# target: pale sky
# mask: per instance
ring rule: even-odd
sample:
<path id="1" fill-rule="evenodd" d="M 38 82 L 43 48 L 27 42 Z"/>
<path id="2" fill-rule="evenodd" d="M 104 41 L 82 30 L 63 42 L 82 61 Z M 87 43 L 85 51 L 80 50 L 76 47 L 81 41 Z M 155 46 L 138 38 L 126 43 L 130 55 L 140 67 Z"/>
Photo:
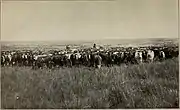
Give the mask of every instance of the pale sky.
<path id="1" fill-rule="evenodd" d="M 67 1 L 25 1 L 7 1 L 2 3 L 1 26 L 1 41 L 44 41 L 51 40 L 55 41 L 68 40 L 91 40 L 113 38 L 129 38 L 166 37 L 178 38 L 178 0 L 115 0 L 111 1 L 106 0 L 106 1 Z"/>

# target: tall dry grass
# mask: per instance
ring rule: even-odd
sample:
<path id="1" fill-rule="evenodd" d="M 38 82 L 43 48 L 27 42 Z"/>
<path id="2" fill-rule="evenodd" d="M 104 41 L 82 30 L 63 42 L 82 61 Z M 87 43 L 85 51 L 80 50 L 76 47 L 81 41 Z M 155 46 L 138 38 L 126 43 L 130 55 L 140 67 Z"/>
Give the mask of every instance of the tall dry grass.
<path id="1" fill-rule="evenodd" d="M 32 70 L 31 68 L 25 67 L 1 67 L 1 107 L 4 108 L 170 108 L 168 107 L 175 108 L 179 107 L 179 63 L 177 58 L 175 59 L 168 60 L 161 62 L 157 62 L 149 64 L 131 65 L 127 67 L 123 65 L 119 66 L 109 67 L 103 67 L 100 69 L 89 68 L 85 67 L 79 68 L 60 68 L 51 70 L 45 69 Z"/>

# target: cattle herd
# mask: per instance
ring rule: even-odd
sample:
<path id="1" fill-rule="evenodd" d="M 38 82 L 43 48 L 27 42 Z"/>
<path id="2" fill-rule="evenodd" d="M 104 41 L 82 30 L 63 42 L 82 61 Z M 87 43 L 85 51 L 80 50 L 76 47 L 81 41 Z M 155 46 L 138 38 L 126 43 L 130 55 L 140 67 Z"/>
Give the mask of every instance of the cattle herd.
<path id="1" fill-rule="evenodd" d="M 62 67 L 83 66 L 100 68 L 101 66 L 105 66 L 109 67 L 114 65 L 129 64 L 137 64 L 145 62 L 149 62 L 160 61 L 171 58 L 176 57 L 178 57 L 179 53 L 179 51 L 178 46 L 172 47 L 168 47 L 162 46 L 164 47 L 147 46 L 149 47 L 135 47 L 137 48 L 130 47 L 126 48 L 124 47 L 120 47 L 105 49 L 97 49 L 96 47 L 83 49 L 71 49 L 67 50 L 67 49 L 55 51 L 56 50 L 49 52 L 38 51 L 28 50 L 21 50 L 5 51 L 1 51 L 1 66 L 29 66 L 33 68 L 31 69 L 42 68 L 49 68 Z"/>

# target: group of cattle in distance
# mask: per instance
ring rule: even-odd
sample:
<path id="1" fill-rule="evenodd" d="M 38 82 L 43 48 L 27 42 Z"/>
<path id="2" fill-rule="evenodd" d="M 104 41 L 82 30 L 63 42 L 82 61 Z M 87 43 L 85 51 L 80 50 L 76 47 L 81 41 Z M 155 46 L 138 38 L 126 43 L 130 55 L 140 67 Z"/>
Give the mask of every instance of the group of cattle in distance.
<path id="1" fill-rule="evenodd" d="M 136 48 L 128 47 L 130 48 L 125 48 L 121 47 L 123 48 L 102 49 L 97 49 L 93 48 L 87 49 L 77 49 L 73 51 L 62 50 L 44 53 L 42 51 L 38 51 L 38 52 L 28 50 L 24 51 L 1 51 L 1 66 L 31 66 L 33 69 L 38 68 L 44 68 L 65 67 L 80 66 L 84 66 L 100 68 L 101 66 L 105 66 L 109 67 L 114 65 L 129 64 L 137 64 L 145 62 L 161 61 L 167 59 L 175 57 L 178 57 L 179 53 L 178 47 L 146 47 Z"/>

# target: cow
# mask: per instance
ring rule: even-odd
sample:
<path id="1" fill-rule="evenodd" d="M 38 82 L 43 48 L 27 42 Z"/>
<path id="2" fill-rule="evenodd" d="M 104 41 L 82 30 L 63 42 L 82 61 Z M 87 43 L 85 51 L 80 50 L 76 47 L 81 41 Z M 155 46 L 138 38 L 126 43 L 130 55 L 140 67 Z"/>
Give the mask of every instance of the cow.
<path id="1" fill-rule="evenodd" d="M 102 63 L 106 66 L 108 67 L 112 66 L 113 62 L 113 60 L 111 52 L 105 52 L 107 53 L 102 53 L 98 54 L 100 55 L 102 59 Z"/>
<path id="2" fill-rule="evenodd" d="M 53 55 L 52 58 L 53 67 L 55 67 L 60 66 L 60 67 L 64 66 L 63 59 L 63 55 Z"/>
<path id="3" fill-rule="evenodd" d="M 142 58 L 143 62 L 146 62 L 147 60 L 147 51 L 143 50 L 142 53 Z"/>
<path id="4" fill-rule="evenodd" d="M 23 65 L 26 66 L 28 65 L 28 54 L 27 53 L 23 53 L 22 56 Z"/>
<path id="5" fill-rule="evenodd" d="M 119 54 L 120 58 L 120 63 L 123 63 L 125 58 L 124 53 L 122 50 Z"/>
<path id="6" fill-rule="evenodd" d="M 108 62 L 106 61 L 108 61 L 108 57 L 106 53 L 103 52 L 98 55 L 100 55 L 102 59 L 102 63 L 106 66 L 108 66 Z M 89 57 L 90 61 L 92 62 L 90 58 L 92 57 Z M 91 56 L 90 54 L 89 56 Z"/>
<path id="7" fill-rule="evenodd" d="M 70 58 L 71 57 L 71 53 L 67 53 L 63 55 L 63 64 L 67 67 L 72 67 L 72 62 Z"/>
<path id="8" fill-rule="evenodd" d="M 75 66 L 75 65 L 78 66 L 80 65 L 81 61 L 80 62 L 81 58 L 81 54 L 79 53 L 73 53 L 75 54 L 71 54 L 70 58 L 72 62 L 72 65 Z"/>
<path id="9" fill-rule="evenodd" d="M 153 62 L 154 58 L 154 51 L 152 50 L 148 50 L 147 53 L 147 62 Z"/>
<path id="10" fill-rule="evenodd" d="M 161 61 L 165 59 L 165 52 L 164 51 L 160 51 L 159 54 L 159 60 Z"/>
<path id="11" fill-rule="evenodd" d="M 29 53 L 27 57 L 28 64 L 26 65 L 31 66 L 33 65 L 33 54 L 31 53 Z"/>
<path id="12" fill-rule="evenodd" d="M 6 54 L 5 54 L 4 58 L 5 56 L 5 65 L 9 66 L 13 63 L 11 63 L 12 59 L 12 55 L 10 53 Z"/>
<path id="13" fill-rule="evenodd" d="M 44 67 L 51 68 L 52 66 L 52 62 L 51 57 L 48 56 L 44 54 L 45 55 L 38 55 L 34 56 L 34 59 L 33 68 L 37 68 L 36 67 L 40 68 L 40 69 Z"/>
<path id="14" fill-rule="evenodd" d="M 102 64 L 102 60 L 101 56 L 97 54 L 98 55 L 94 55 L 95 61 L 95 67 L 100 69 Z"/>
<path id="15" fill-rule="evenodd" d="M 3 55 L 1 55 L 1 65 L 4 66 L 5 66 L 5 56 Z"/>
<path id="16" fill-rule="evenodd" d="M 141 51 L 136 51 L 135 54 L 134 58 L 135 56 L 135 63 L 138 63 L 136 64 L 142 63 L 143 59 L 143 52 Z"/>
<path id="17" fill-rule="evenodd" d="M 12 64 L 14 65 L 18 65 L 18 54 L 16 53 L 12 55 Z"/>
<path id="18" fill-rule="evenodd" d="M 126 51 L 124 54 L 124 63 L 127 64 L 132 64 L 136 63 L 135 56 L 135 52 L 133 51 Z"/>
<path id="19" fill-rule="evenodd" d="M 85 66 L 89 66 L 89 61 L 88 54 L 84 53 L 82 53 L 80 59 L 81 64 Z"/>
<path id="20" fill-rule="evenodd" d="M 113 52 L 112 57 L 111 56 L 113 64 L 119 65 L 120 63 L 120 57 L 119 52 Z"/>
<path id="21" fill-rule="evenodd" d="M 154 53 L 154 61 L 158 61 L 159 60 L 159 56 L 160 54 L 161 48 L 155 48 L 153 49 Z M 146 51 L 146 53 L 147 53 L 147 52 Z M 147 59 L 147 58 L 146 57 L 146 59 Z"/>

